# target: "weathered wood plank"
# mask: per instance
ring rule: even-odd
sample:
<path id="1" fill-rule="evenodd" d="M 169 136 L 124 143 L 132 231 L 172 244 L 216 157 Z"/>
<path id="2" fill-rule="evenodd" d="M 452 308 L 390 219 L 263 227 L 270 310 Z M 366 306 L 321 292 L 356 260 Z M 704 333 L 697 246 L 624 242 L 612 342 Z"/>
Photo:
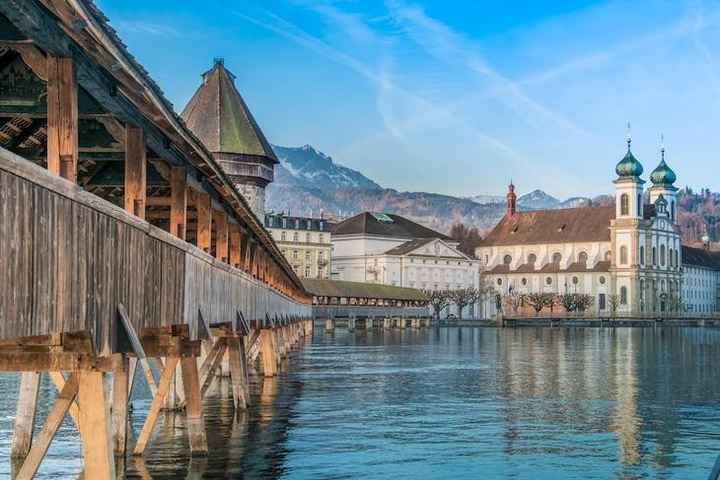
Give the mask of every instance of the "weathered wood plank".
<path id="1" fill-rule="evenodd" d="M 140 434 L 137 440 L 133 455 L 142 455 L 149 440 L 165 397 L 170 387 L 171 382 L 174 377 L 174 372 L 179 360 L 177 357 L 169 357 L 161 376 L 157 394 L 154 396 L 144 424 Z"/>
<path id="2" fill-rule="evenodd" d="M 78 150 L 78 89 L 73 61 L 71 58 L 47 55 L 47 64 L 48 79 L 47 88 L 47 160 L 48 170 L 75 183 L 77 174 Z"/>
<path id="3" fill-rule="evenodd" d="M 84 477 L 90 479 L 115 479 L 115 472 L 110 425 L 109 403 L 106 399 L 102 372 L 86 370 L 79 372 L 78 377 L 79 384 L 78 401 L 81 406 L 80 413 L 80 432 L 84 462 Z"/>
<path id="4" fill-rule="evenodd" d="M 32 442 L 34 421 L 37 409 L 37 402 L 40 378 L 40 373 L 36 372 L 24 372 L 21 376 L 17 406 L 14 432 L 12 440 L 11 452 L 11 456 L 15 458 L 21 458 L 26 456 L 30 450 Z"/>
<path id="5" fill-rule="evenodd" d="M 124 201 L 125 209 L 140 218 L 145 219 L 147 171 L 147 162 L 144 132 L 140 127 L 129 124 L 126 127 L 126 133 L 125 170 Z"/>
<path id="6" fill-rule="evenodd" d="M 187 175 L 185 167 L 172 167 L 170 174 L 171 197 L 170 214 L 170 233 L 184 240 L 186 237 L 187 211 Z"/>

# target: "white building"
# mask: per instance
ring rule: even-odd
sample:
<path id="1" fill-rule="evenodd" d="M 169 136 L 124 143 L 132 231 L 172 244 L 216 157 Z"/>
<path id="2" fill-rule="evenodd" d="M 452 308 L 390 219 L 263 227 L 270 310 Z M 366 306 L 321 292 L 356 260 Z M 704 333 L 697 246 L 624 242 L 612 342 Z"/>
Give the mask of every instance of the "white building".
<path id="1" fill-rule="evenodd" d="M 331 237 L 329 221 L 323 218 L 293 217 L 280 213 L 266 213 L 265 218 L 265 226 L 269 231 L 283 254 L 299 277 L 314 279 L 329 279 L 331 268 Z"/>
<path id="2" fill-rule="evenodd" d="M 629 137 L 627 153 L 616 166 L 615 193 L 615 206 L 541 210 L 521 212 L 517 210 L 514 186 L 510 184 L 505 215 L 475 251 L 480 260 L 483 281 L 510 302 L 515 294 L 544 293 L 579 293 L 593 295 L 594 301 L 593 312 L 608 313 L 616 303 L 617 312 L 647 314 L 680 311 L 686 306 L 696 311 L 710 312 L 717 308 L 716 298 L 718 262 L 709 254 L 690 254 L 698 250 L 682 246 L 677 222 L 676 175 L 665 163 L 665 150 L 662 146 L 660 163 L 650 175 L 652 187 L 644 189 L 643 167 L 631 152 Z M 488 298 L 486 306 L 491 313 L 494 309 L 495 299 Z"/>
<path id="3" fill-rule="evenodd" d="M 397 215 L 365 212 L 350 218 L 334 226 L 332 232 L 333 254 L 332 262 L 334 279 L 340 280 L 382 284 L 430 290 L 453 290 L 472 287 L 477 289 L 479 280 L 479 262 L 459 251 L 457 242 L 442 234 Z M 462 313 L 464 318 L 473 318 L 478 310 L 472 305 Z M 452 305 L 444 314 L 457 313 Z"/>

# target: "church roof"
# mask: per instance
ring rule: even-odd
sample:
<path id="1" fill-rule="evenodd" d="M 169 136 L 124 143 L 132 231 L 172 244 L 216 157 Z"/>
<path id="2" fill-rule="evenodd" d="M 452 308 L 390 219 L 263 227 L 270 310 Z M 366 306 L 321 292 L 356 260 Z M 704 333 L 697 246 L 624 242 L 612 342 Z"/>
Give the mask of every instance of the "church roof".
<path id="1" fill-rule="evenodd" d="M 562 209 L 553 209 L 517 212 L 514 216 L 506 215 L 483 240 L 482 246 L 561 243 L 578 242 L 610 241 L 610 221 L 615 218 L 615 207 L 585 207 Z"/>
<path id="2" fill-rule="evenodd" d="M 445 240 L 452 240 L 445 235 L 400 216 L 392 214 L 364 212 L 357 215 L 335 225 L 332 230 L 332 235 L 336 236 L 356 234 L 365 234 L 410 239 L 428 239 L 437 238 Z"/>
<path id="3" fill-rule="evenodd" d="M 180 115 L 196 136 L 200 138 L 209 150 L 214 153 L 225 153 L 263 157 L 274 163 L 279 163 L 271 147 L 246 104 L 234 84 L 234 75 L 225 68 L 222 60 L 216 60 L 213 68 L 202 75 L 203 81 Z"/>
<path id="4" fill-rule="evenodd" d="M 385 254 L 390 255 L 403 255 L 413 251 L 422 246 L 433 241 L 433 238 L 422 238 L 408 241 L 385 252 Z"/>

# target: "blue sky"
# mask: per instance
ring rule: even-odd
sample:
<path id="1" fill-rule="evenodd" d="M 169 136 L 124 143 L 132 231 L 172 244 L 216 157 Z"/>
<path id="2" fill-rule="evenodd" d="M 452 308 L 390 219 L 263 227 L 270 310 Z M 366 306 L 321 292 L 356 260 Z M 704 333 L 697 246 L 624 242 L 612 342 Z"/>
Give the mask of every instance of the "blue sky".
<path id="1" fill-rule="evenodd" d="M 716 2 L 654 1 L 602 2 L 584 1 L 332 0 L 183 1 L 99 0 L 99 4 L 130 49 L 148 69 L 180 112 L 198 85 L 201 73 L 211 66 L 213 57 L 221 57 L 237 77 L 236 83 L 271 142 L 291 147 L 308 143 L 384 185 L 401 190 L 437 192 L 459 196 L 504 192 L 511 177 L 521 193 L 539 188 L 560 197 L 610 192 L 614 166 L 624 153 L 626 122 L 632 123 L 633 149 L 648 174 L 658 163 L 660 133 L 664 133 L 668 162 L 678 175 L 678 184 L 720 190 L 717 155 L 720 148 L 720 4 Z"/>

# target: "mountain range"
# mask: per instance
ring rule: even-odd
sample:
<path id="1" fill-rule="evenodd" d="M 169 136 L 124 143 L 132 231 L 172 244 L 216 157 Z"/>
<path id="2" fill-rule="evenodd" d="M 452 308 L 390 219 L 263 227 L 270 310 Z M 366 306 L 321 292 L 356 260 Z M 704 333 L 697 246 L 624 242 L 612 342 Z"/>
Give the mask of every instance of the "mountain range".
<path id="1" fill-rule="evenodd" d="M 268 186 L 266 206 L 268 210 L 288 212 L 292 215 L 311 215 L 318 216 L 322 213 L 331 218 L 348 216 L 364 211 L 377 211 L 399 214 L 442 232 L 448 232 L 453 224 L 459 222 L 484 231 L 493 227 L 505 210 L 505 196 L 479 195 L 467 198 L 424 192 L 401 192 L 391 188 L 384 188 L 360 172 L 336 163 L 332 158 L 309 145 L 299 147 L 272 146 L 280 162 L 276 167 L 275 182 Z M 518 207 L 525 210 L 574 207 L 590 204 L 593 200 L 582 197 L 560 200 L 539 189 L 518 197 Z"/>

